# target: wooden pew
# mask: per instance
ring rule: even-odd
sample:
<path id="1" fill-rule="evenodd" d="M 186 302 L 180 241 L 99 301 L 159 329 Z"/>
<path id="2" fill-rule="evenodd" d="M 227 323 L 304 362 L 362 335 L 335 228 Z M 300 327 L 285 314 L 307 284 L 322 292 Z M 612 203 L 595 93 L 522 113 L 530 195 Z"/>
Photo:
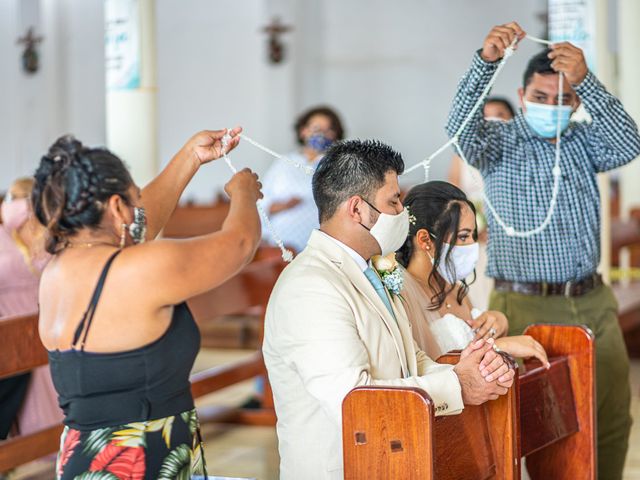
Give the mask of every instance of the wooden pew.
<path id="1" fill-rule="evenodd" d="M 222 316 L 251 314 L 260 316 L 263 322 L 266 308 L 272 288 L 286 264 L 282 259 L 279 248 L 264 247 L 259 249 L 256 259 L 237 275 L 219 287 L 189 300 L 188 305 L 201 329 L 202 330 Z M 259 376 L 264 378 L 265 389 L 262 408 L 249 410 L 211 408 L 200 411 L 203 422 L 210 420 L 262 425 L 275 425 L 275 413 L 271 391 L 267 378 L 262 354 L 259 349 L 249 358 L 230 365 L 215 367 L 193 375 L 191 379 L 192 383 L 192 391 L 195 397 L 202 396 L 233 384 Z M 260 338 L 263 334 L 261 327 Z"/>
<path id="2" fill-rule="evenodd" d="M 532 336 L 543 346 L 553 363 L 566 362 L 566 366 L 560 364 L 556 375 L 546 374 L 543 367 L 530 368 L 520 375 L 520 422 L 522 439 L 521 455 L 527 457 L 527 469 L 532 479 L 554 478 L 559 479 L 596 478 L 596 417 L 595 394 L 595 337 L 588 328 L 575 326 L 534 325 L 527 328 L 524 333 Z M 568 411 L 572 405 L 566 400 L 573 393 L 573 412 Z M 575 422 L 571 417 L 572 412 L 577 417 Z"/>
<path id="3" fill-rule="evenodd" d="M 611 285 L 619 305 L 618 314 L 619 321 L 630 358 L 640 358 L 640 283 L 637 278 L 629 283 L 618 282 Z M 631 210 L 629 220 L 625 221 L 617 219 L 612 220 L 611 237 L 612 266 L 619 266 L 619 253 L 622 248 L 628 248 L 630 257 L 630 268 L 640 269 L 640 209 Z"/>
<path id="4" fill-rule="evenodd" d="M 38 315 L 33 315 L 4 319 L 0 320 L 0 337 L 2 341 L 2 348 L 0 348 L 0 379 L 27 372 L 34 368 L 48 363 L 47 353 L 39 338 L 38 329 Z M 57 425 L 28 435 L 15 437 L 0 442 L 0 472 L 6 471 L 28 462 L 57 451 L 59 447 L 62 425 Z"/>
<path id="5" fill-rule="evenodd" d="M 264 312 L 270 292 L 279 274 L 285 265 L 278 250 L 260 250 L 255 260 L 233 279 L 211 291 L 192 299 L 188 303 L 198 323 L 209 321 L 217 315 L 249 310 Z M 0 379 L 26 372 L 48 363 L 47 353 L 39 338 L 38 329 L 38 314 L 0 320 L 0 337 L 3 343 L 0 353 Z M 14 437 L 0 442 L 0 472 L 9 470 L 57 451 L 63 426 L 59 425 L 25 436 Z M 197 398 L 245 380 L 266 374 L 261 352 L 257 351 L 251 357 L 232 364 L 218 366 L 195 374 L 191 378 L 193 396 Z M 209 420 L 267 425 L 275 425 L 275 413 L 269 384 L 265 382 L 265 401 L 262 410 L 252 411 L 206 409 L 200 413 L 203 421 Z"/>
<path id="6" fill-rule="evenodd" d="M 176 208 L 163 229 L 162 236 L 166 238 L 187 238 L 211 233 L 220 230 L 229 210 L 229 204 L 225 202 L 218 202 L 212 205 L 197 206 L 193 205 L 179 206 Z"/>
<path id="7" fill-rule="evenodd" d="M 466 407 L 462 415 L 434 417 L 434 404 L 426 392 L 415 388 L 359 387 L 348 394 L 343 403 L 343 448 L 345 479 L 376 478 L 431 479 L 519 479 L 521 474 L 520 457 L 527 457 L 527 468 L 532 479 L 596 479 L 595 437 L 594 337 L 587 328 L 575 326 L 534 325 L 525 332 L 537 339 L 545 348 L 550 356 L 551 367 L 548 371 L 535 361 L 521 368 L 508 394 L 495 401 L 476 407 Z M 440 359 L 444 363 L 456 363 L 455 354 Z"/>

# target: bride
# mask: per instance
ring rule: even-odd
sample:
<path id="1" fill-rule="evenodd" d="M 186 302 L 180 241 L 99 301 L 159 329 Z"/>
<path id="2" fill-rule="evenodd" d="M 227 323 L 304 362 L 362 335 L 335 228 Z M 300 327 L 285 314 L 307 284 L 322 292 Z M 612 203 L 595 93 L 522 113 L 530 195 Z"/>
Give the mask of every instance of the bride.
<path id="1" fill-rule="evenodd" d="M 474 271 L 478 256 L 478 249 L 475 210 L 474 206 L 462 191 L 450 183 L 439 181 L 433 181 L 413 187 L 404 202 L 410 213 L 410 233 L 406 242 L 396 255 L 399 262 L 405 269 L 402 295 L 417 344 L 433 359 L 452 350 L 463 350 L 471 341 L 482 338 L 495 338 L 496 347 L 516 357 L 535 357 L 548 367 L 548 359 L 542 346 L 530 336 L 505 336 L 508 331 L 508 320 L 501 312 L 493 311 L 482 312 L 472 306 L 467 296 L 468 286 L 465 281 Z"/>

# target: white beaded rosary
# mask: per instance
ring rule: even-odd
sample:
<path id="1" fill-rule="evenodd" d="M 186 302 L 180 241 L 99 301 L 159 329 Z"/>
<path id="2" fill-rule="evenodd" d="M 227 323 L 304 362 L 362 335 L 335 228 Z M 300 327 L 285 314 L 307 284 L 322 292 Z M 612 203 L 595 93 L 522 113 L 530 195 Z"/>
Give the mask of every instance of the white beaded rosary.
<path id="1" fill-rule="evenodd" d="M 281 239 L 275 230 L 261 204 L 258 200 L 257 205 L 258 212 L 274 241 L 281 250 L 282 257 L 285 262 L 291 262 L 293 259 L 293 253 L 285 247 Z M 221 148 L 224 160 L 233 174 L 237 174 L 237 169 L 236 169 L 227 155 L 228 146 L 231 139 L 230 132 L 230 128 L 221 140 L 222 148 Z M 285 158 L 266 148 L 255 142 L 240 134 L 240 136 L 244 138 L 251 143 L 278 158 Z"/>
<path id="2" fill-rule="evenodd" d="M 466 165 L 471 172 L 471 176 L 478 187 L 482 187 L 479 174 L 469 163 L 459 143 L 460 136 L 471 120 L 484 103 L 499 74 L 510 56 L 514 53 L 514 47 L 518 39 L 514 39 L 510 46 L 506 49 L 504 55 L 492 77 L 474 106 L 459 128 L 450 140 L 421 162 L 404 171 L 405 175 L 423 166 L 425 173 L 425 183 L 429 178 L 429 170 L 431 161 L 452 145 Z M 561 172 L 560 163 L 560 151 L 561 135 L 560 116 L 558 116 L 556 132 L 555 161 L 552 171 L 554 179 L 550 204 L 545 218 L 540 225 L 530 230 L 522 231 L 517 230 L 512 226 L 507 224 L 500 216 L 482 188 L 482 196 L 485 203 L 498 224 L 508 236 L 524 238 L 539 234 L 548 226 L 555 211 L 559 189 Z M 563 79 L 564 74 L 559 73 L 559 82 L 558 105 L 562 105 Z M 535 42 L 550 45 L 552 42 L 527 35 L 528 39 Z"/>

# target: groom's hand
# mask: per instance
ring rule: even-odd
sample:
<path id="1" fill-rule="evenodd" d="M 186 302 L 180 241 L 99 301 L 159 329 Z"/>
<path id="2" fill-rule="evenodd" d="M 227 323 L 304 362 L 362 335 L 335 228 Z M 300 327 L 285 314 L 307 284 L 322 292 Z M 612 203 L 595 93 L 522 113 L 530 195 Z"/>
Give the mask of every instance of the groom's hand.
<path id="1" fill-rule="evenodd" d="M 489 400 L 493 400 L 506 393 L 513 382 L 514 371 L 509 369 L 503 358 L 493 350 L 493 342 L 480 340 L 470 344 L 462 353 L 459 363 L 454 367 L 454 371 L 457 375 L 461 386 L 463 403 L 467 405 L 479 405 Z"/>

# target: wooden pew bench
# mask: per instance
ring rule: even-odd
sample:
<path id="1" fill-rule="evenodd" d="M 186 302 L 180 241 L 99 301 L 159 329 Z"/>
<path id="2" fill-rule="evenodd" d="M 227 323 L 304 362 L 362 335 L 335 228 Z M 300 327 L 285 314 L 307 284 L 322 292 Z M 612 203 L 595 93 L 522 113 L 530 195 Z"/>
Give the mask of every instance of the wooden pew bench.
<path id="1" fill-rule="evenodd" d="M 612 285 L 613 292 L 618 302 L 618 319 L 630 357 L 635 358 L 640 358 L 640 282 L 633 282 L 627 285 L 617 283 Z"/>
<path id="2" fill-rule="evenodd" d="M 285 265 L 279 255 L 270 250 L 260 251 L 255 260 L 229 282 L 188 301 L 198 324 L 205 325 L 220 315 L 251 311 L 263 314 L 272 288 Z M 1 320 L 0 325 L 0 337 L 4 346 L 0 350 L 0 379 L 26 372 L 48 363 L 48 356 L 38 334 L 38 315 Z M 191 378 L 193 396 L 197 398 L 246 380 L 267 375 L 260 351 L 256 351 L 247 358 L 232 364 L 217 366 L 195 374 Z M 62 424 L 29 435 L 14 437 L 0 442 L 0 473 L 58 451 Z M 240 409 L 223 409 L 209 408 L 199 412 L 202 421 L 212 421 L 270 425 L 275 425 L 275 413 L 269 385 L 265 382 L 265 400 L 262 410 L 244 411 Z"/>
<path id="3" fill-rule="evenodd" d="M 162 236 L 166 238 L 187 238 L 211 233 L 220 230 L 229 210 L 229 204 L 225 202 L 218 202 L 212 205 L 196 206 L 178 206 L 174 211 L 163 229 Z"/>
<path id="4" fill-rule="evenodd" d="M 543 345 L 549 354 L 551 366 L 549 370 L 533 363 L 519 370 L 514 385 L 505 396 L 480 406 L 466 407 L 461 415 L 435 417 L 434 404 L 427 393 L 417 388 L 359 387 L 349 393 L 343 402 L 343 448 L 345 479 L 380 479 L 393 478 L 429 480 L 516 479 L 521 478 L 521 457 L 527 457 L 527 469 L 532 479 L 595 479 L 594 336 L 584 327 L 537 325 L 526 330 Z M 447 355 L 438 361 L 445 363 L 456 363 L 455 355 Z"/>
<path id="5" fill-rule="evenodd" d="M 615 283 L 611 286 L 619 304 L 618 317 L 630 357 L 640 358 L 640 283 L 636 279 L 629 284 Z M 614 219 L 611 226 L 611 262 L 613 266 L 620 266 L 619 256 L 621 248 L 629 248 L 630 268 L 640 268 L 640 208 L 631 211 L 630 219 L 626 221 Z"/>
<path id="6" fill-rule="evenodd" d="M 38 332 L 38 315 L 11 318 L 0 321 L 0 339 L 2 339 L 2 348 L 0 348 L 0 379 L 27 372 L 35 368 L 48 363 L 47 353 L 42 344 Z M 0 472 L 4 472 L 23 464 L 57 451 L 59 447 L 62 425 L 58 425 L 27 435 L 15 437 L 0 442 Z"/>
<path id="7" fill-rule="evenodd" d="M 279 248 L 260 248 L 255 259 L 237 275 L 219 287 L 189 300 L 188 304 L 201 330 L 206 331 L 208 326 L 216 323 L 219 318 L 232 315 L 257 315 L 261 320 L 260 345 L 263 333 L 262 323 L 271 291 L 276 281 L 286 264 L 281 258 Z M 228 409 L 216 407 L 199 409 L 201 421 L 220 421 L 262 425 L 275 425 L 275 413 L 271 391 L 267 378 L 261 350 L 259 349 L 248 358 L 233 364 L 211 368 L 193 375 L 191 379 L 194 397 L 199 397 L 243 381 L 259 376 L 263 377 L 265 388 L 263 399 L 262 409 Z"/>

